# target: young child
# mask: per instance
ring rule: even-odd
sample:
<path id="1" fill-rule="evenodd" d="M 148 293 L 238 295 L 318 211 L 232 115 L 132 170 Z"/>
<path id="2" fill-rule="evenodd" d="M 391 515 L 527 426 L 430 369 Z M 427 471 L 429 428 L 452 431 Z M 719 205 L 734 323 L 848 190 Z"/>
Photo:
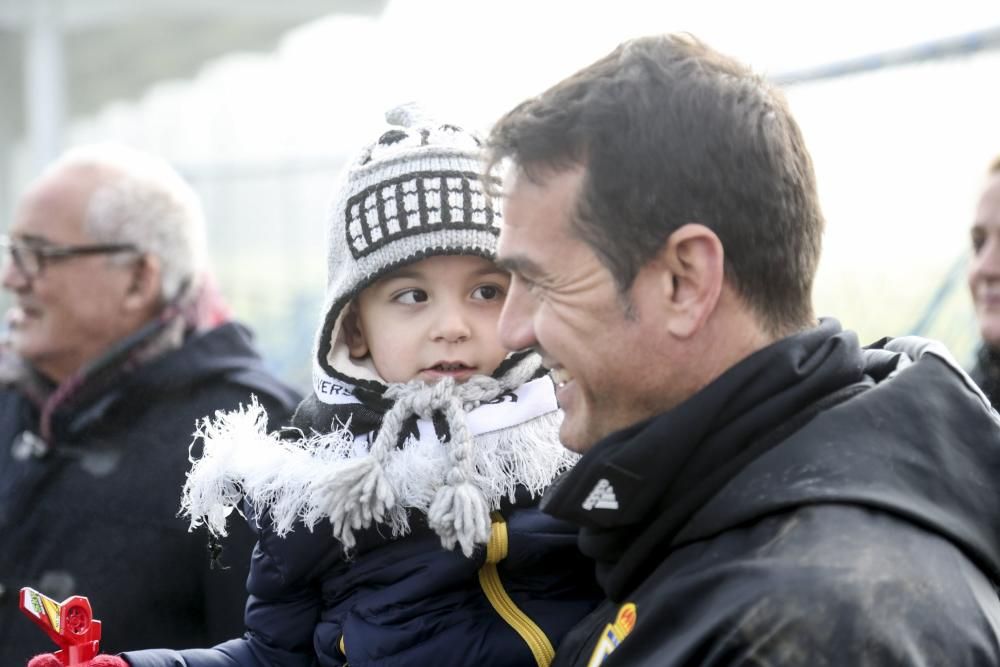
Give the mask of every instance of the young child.
<path id="1" fill-rule="evenodd" d="M 226 514 L 245 496 L 248 520 L 260 532 L 249 575 L 246 636 L 206 650 L 152 650 L 122 654 L 130 665 L 318 665 L 513 666 L 548 665 L 562 636 L 599 602 L 592 564 L 577 551 L 575 530 L 537 510 L 538 496 L 574 459 L 556 438 L 560 419 L 551 381 L 534 352 L 505 353 L 495 330 L 510 277 L 492 263 L 501 216 L 480 173 L 479 140 L 453 125 L 422 122 L 399 110 L 387 116 L 395 124 L 349 166 L 332 214 L 329 244 L 329 288 L 315 353 L 314 393 L 301 404 L 293 420 L 296 439 L 266 436 L 266 417 L 256 408 L 219 417 L 203 429 L 204 456 L 194 464 L 185 489 L 184 504 L 195 525 L 205 522 L 214 533 L 225 534 Z"/>

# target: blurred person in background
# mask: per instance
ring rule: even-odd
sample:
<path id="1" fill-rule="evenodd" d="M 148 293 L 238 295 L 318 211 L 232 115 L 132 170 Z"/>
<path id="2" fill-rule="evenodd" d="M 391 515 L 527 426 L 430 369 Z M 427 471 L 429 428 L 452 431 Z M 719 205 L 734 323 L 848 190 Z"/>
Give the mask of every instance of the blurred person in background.
<path id="1" fill-rule="evenodd" d="M 971 231 L 972 260 L 969 267 L 968 280 L 982 339 L 971 374 L 996 408 L 1000 399 L 1000 155 L 989 166 L 986 182 L 980 196 Z"/>
<path id="2" fill-rule="evenodd" d="M 230 410 L 257 398 L 275 420 L 286 421 L 300 397 L 266 370 L 246 328 L 230 320 L 225 305 L 207 277 L 205 221 L 196 194 L 164 160 L 122 146 L 98 145 L 72 149 L 44 171 L 21 198 L 8 236 L 2 237 L 2 285 L 14 300 L 5 317 L 9 330 L 0 361 L 0 665 L 24 664 L 31 655 L 54 648 L 48 638 L 18 611 L 18 589 L 29 586 L 58 601 L 75 594 L 89 596 L 96 618 L 103 620 L 103 647 L 210 644 L 240 633 L 252 536 L 249 530 L 233 532 L 220 563 L 212 560 L 204 537 L 190 533 L 177 515 L 196 420 L 220 410 Z"/>

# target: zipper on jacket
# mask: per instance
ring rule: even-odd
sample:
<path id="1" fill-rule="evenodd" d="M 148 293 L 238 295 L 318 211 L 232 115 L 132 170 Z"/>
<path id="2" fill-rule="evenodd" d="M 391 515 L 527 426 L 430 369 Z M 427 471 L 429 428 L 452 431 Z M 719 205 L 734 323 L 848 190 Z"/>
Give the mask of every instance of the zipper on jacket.
<path id="1" fill-rule="evenodd" d="M 347 660 L 345 641 L 344 634 L 341 634 L 337 643 L 338 648 L 340 652 L 343 656 L 345 661 L 341 667 L 349 667 Z"/>
<path id="2" fill-rule="evenodd" d="M 492 519 L 491 534 L 487 547 L 486 561 L 478 573 L 480 584 L 487 598 L 496 611 L 510 627 L 518 633 L 528 646 L 539 667 L 549 667 L 554 658 L 555 652 L 551 643 L 542 630 L 521 610 L 517 607 L 504 588 L 497 569 L 497 564 L 508 555 L 508 540 L 507 525 L 503 517 L 496 511 L 490 515 Z"/>

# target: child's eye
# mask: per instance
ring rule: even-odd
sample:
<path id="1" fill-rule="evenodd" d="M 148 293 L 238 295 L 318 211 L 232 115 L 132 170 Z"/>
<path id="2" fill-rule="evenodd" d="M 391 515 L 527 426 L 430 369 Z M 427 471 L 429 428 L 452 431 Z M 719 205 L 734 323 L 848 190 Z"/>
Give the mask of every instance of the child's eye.
<path id="1" fill-rule="evenodd" d="M 427 293 L 423 290 L 413 288 L 415 289 L 409 289 L 396 294 L 392 299 L 396 302 L 409 305 L 426 302 L 429 299 Z"/>
<path id="2" fill-rule="evenodd" d="M 496 285 L 483 285 L 476 288 L 473 292 L 473 299 L 494 300 L 502 298 L 504 294 L 502 288 Z"/>

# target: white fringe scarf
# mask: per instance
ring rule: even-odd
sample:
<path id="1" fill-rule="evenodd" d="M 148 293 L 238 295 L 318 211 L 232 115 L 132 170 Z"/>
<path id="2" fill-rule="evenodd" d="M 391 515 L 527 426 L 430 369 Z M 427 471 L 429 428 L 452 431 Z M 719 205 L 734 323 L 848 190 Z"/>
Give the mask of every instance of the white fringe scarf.
<path id="1" fill-rule="evenodd" d="M 203 441 L 203 456 L 193 461 L 183 490 L 182 513 L 190 517 L 192 530 L 204 523 L 213 534 L 226 536 L 226 518 L 245 496 L 259 513 L 267 512 L 279 537 L 288 533 L 300 521 L 311 530 L 324 518 L 331 522 L 334 535 L 349 553 L 356 543 L 355 533 L 379 522 L 390 526 L 393 538 L 409 533 L 409 509 L 423 513 L 447 550 L 458 544 L 467 557 L 490 539 L 490 511 L 498 509 L 503 498 L 513 498 L 518 486 L 537 496 L 578 458 L 559 443 L 558 430 L 562 415 L 556 408 L 550 378 L 544 377 L 528 381 L 538 364 L 519 364 L 500 380 L 479 375 L 460 385 L 448 379 L 431 386 L 420 382 L 391 385 L 385 396 L 395 400 L 374 440 L 352 434 L 349 426 L 292 440 L 267 432 L 267 415 L 255 398 L 249 406 L 202 421 L 195 436 Z M 409 438 L 403 447 L 396 447 L 404 420 L 416 413 L 420 438 Z M 436 411 L 445 415 L 451 438 L 443 443 L 436 436 L 431 421 Z M 510 403 L 486 404 L 510 391 L 517 395 L 518 410 L 505 409 Z"/>

